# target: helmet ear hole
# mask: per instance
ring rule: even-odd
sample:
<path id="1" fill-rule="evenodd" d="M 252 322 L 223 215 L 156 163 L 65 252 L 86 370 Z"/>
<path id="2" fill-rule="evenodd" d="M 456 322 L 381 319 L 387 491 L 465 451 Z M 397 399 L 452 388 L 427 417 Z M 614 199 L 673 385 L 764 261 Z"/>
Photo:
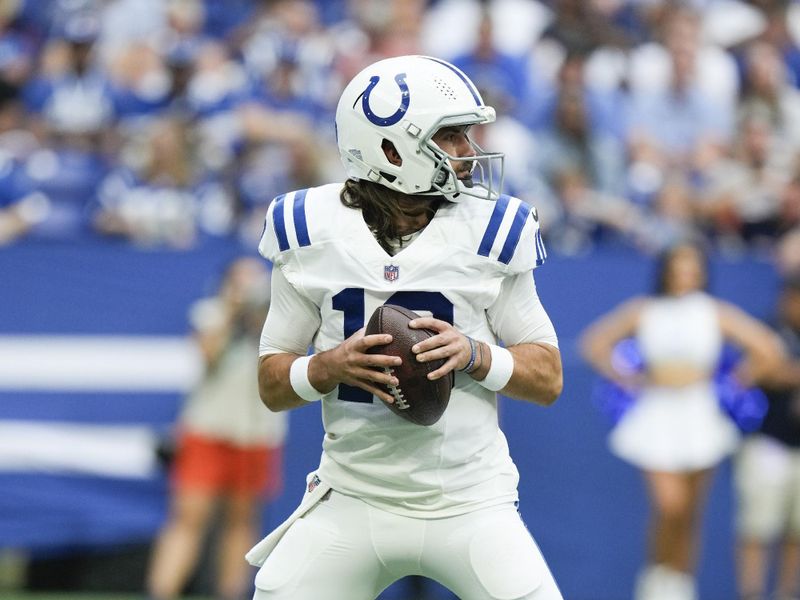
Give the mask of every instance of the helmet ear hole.
<path id="1" fill-rule="evenodd" d="M 403 162 L 402 158 L 393 143 L 387 139 L 384 138 L 381 143 L 381 147 L 388 161 L 392 164 L 396 166 L 402 166 Z"/>

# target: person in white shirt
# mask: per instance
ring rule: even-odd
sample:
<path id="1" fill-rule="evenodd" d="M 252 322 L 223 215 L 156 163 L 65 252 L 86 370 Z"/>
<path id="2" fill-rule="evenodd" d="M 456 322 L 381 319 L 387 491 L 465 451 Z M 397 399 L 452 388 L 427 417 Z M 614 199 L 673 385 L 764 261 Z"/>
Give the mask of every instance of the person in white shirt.
<path id="1" fill-rule="evenodd" d="M 273 411 L 291 410 L 321 399 L 325 434 L 320 467 L 308 476 L 308 490 L 296 512 L 247 554 L 250 562 L 261 567 L 256 577 L 256 600 L 371 599 L 403 576 L 420 575 L 434 579 L 465 600 L 499 599 L 562 600 L 554 578 L 516 509 L 518 475 L 497 419 L 497 393 L 544 405 L 553 403 L 562 389 L 562 371 L 555 330 L 539 300 L 531 271 L 546 259 L 536 210 L 518 199 L 501 194 L 502 155 L 483 152 L 469 137 L 470 126 L 493 122 L 495 115 L 466 75 L 452 65 L 433 57 L 409 56 L 383 60 L 364 69 L 345 87 L 336 114 L 337 143 L 349 180 L 280 196 L 271 203 L 259 252 L 274 264 L 271 309 L 262 333 L 259 379 L 262 400 Z M 433 330 L 437 334 L 413 348 L 418 361 L 445 360 L 429 378 L 456 376 L 449 404 L 440 421 L 426 428 L 399 418 L 381 404 L 394 402 L 385 385 L 398 383 L 390 371 L 401 359 L 367 350 L 388 343 L 390 335 L 364 335 L 365 320 L 383 303 L 399 304 L 422 315 L 411 326 Z"/>

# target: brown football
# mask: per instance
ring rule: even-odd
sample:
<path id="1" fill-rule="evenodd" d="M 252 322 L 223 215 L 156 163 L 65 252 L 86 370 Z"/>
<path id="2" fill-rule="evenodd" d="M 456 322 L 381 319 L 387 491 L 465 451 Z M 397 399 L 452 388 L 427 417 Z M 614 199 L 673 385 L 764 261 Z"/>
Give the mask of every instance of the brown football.
<path id="1" fill-rule="evenodd" d="M 453 372 L 435 381 L 427 380 L 427 374 L 444 364 L 444 360 L 432 361 L 425 363 L 418 362 L 415 355 L 411 350 L 413 345 L 435 335 L 436 332 L 425 329 L 411 329 L 408 322 L 419 317 L 415 312 L 397 305 L 386 304 L 377 308 L 370 318 L 365 331 L 365 335 L 380 334 L 392 334 L 392 343 L 370 348 L 369 353 L 397 356 L 403 360 L 402 365 L 393 369 L 393 373 L 400 383 L 397 387 L 387 386 L 387 390 L 396 399 L 394 403 L 385 405 L 394 413 L 415 424 L 428 426 L 438 422 L 447 407 L 454 380 Z"/>

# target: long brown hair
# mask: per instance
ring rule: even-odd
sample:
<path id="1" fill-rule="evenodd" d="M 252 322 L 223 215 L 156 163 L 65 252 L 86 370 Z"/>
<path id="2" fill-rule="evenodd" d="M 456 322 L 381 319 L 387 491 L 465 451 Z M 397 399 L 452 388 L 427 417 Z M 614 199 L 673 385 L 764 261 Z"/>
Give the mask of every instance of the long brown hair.
<path id="1" fill-rule="evenodd" d="M 403 215 L 399 201 L 413 197 L 370 181 L 347 179 L 340 193 L 340 199 L 344 206 L 361 210 L 365 222 L 382 248 L 391 254 L 393 248 L 392 243 L 400 239 L 397 224 Z M 429 216 L 431 219 L 442 201 L 438 198 L 429 204 L 428 208 L 430 212 Z M 419 199 L 428 201 L 431 197 L 422 197 Z"/>
<path id="2" fill-rule="evenodd" d="M 688 249 L 694 251 L 698 258 L 703 276 L 700 289 L 707 292 L 709 285 L 709 265 L 707 253 L 701 245 L 690 240 L 681 240 L 664 250 L 658 257 L 656 263 L 656 278 L 655 293 L 659 296 L 664 296 L 669 294 L 669 282 L 671 266 L 673 260 L 679 252 Z"/>

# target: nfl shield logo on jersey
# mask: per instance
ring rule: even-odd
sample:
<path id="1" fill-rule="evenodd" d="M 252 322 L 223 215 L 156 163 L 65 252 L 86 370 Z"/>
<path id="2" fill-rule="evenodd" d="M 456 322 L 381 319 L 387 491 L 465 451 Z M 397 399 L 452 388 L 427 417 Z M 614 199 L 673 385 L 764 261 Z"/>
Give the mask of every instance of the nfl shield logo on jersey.
<path id="1" fill-rule="evenodd" d="M 393 265 L 388 265 L 384 267 L 384 277 L 386 281 L 393 282 L 399 278 L 399 266 Z"/>

